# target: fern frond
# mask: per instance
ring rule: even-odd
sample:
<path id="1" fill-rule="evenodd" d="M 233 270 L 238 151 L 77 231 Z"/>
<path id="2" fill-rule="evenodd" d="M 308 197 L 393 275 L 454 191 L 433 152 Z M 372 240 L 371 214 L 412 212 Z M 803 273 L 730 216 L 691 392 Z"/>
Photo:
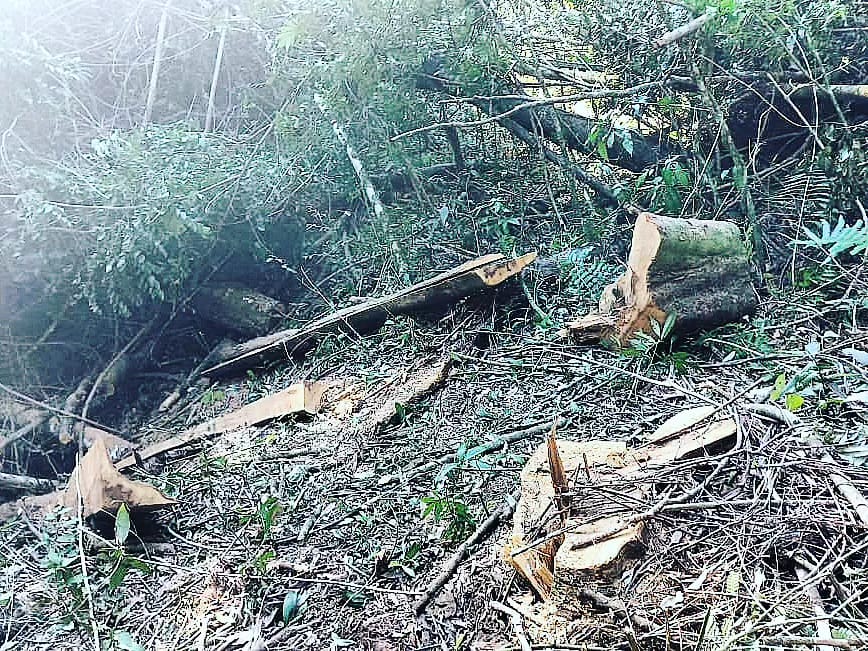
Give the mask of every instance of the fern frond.
<path id="1" fill-rule="evenodd" d="M 848 252 L 853 255 L 868 252 L 868 223 L 864 223 L 861 219 L 852 225 L 848 225 L 844 222 L 843 217 L 839 217 L 834 229 L 828 220 L 819 221 L 820 231 L 816 232 L 807 227 L 802 228 L 807 239 L 795 242 L 812 248 L 824 250 L 831 259 L 842 253 Z"/>

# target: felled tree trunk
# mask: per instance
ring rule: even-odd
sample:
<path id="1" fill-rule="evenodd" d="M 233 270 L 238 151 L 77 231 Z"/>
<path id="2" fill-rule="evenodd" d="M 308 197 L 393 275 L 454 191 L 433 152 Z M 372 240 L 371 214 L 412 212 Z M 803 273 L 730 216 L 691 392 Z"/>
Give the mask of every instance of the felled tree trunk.
<path id="1" fill-rule="evenodd" d="M 527 96 L 520 99 L 504 99 L 505 96 L 526 96 L 521 88 L 510 88 L 495 80 L 491 80 L 500 91 L 501 98 L 483 101 L 479 100 L 472 101 L 473 105 L 489 116 L 504 115 L 531 133 L 540 132 L 547 141 L 587 154 L 594 154 L 600 152 L 599 140 L 607 141 L 612 125 L 607 121 L 590 119 L 550 105 L 526 106 L 534 102 L 534 98 Z M 665 143 L 661 143 L 659 138 L 647 137 L 639 132 L 625 129 L 614 129 L 614 137 L 606 148 L 606 160 L 616 166 L 633 171 L 641 171 L 655 165 L 668 153 Z M 429 57 L 423 65 L 423 71 L 417 78 L 417 86 L 422 89 L 439 91 L 461 98 L 468 94 L 450 73 L 448 62 L 441 57 Z"/>
<path id="2" fill-rule="evenodd" d="M 270 331 L 286 312 L 285 306 L 278 300 L 236 283 L 213 283 L 202 287 L 191 301 L 191 305 L 198 316 L 228 331 L 250 336 L 261 335 Z"/>
<path id="3" fill-rule="evenodd" d="M 674 316 L 673 333 L 687 333 L 712 328 L 737 320 L 753 311 L 758 303 L 751 283 L 749 258 L 738 227 L 732 222 L 673 218 L 645 212 L 638 216 L 634 229 L 627 269 L 618 281 L 604 289 L 600 302 L 599 313 L 591 314 L 568 325 L 568 330 L 581 339 L 601 339 L 626 347 L 637 332 L 653 333 L 652 320 L 661 326 Z"/>
<path id="4" fill-rule="evenodd" d="M 857 124 L 868 119 L 868 84 L 835 84 L 823 87 L 811 84 L 789 86 L 784 91 L 780 85 L 760 83 L 752 85 L 735 99 L 728 112 L 727 122 L 734 144 L 741 150 L 751 149 L 751 155 L 766 163 L 784 160 L 796 154 L 809 144 L 822 141 L 821 128 L 823 124 L 840 122 L 842 112 L 851 124 Z"/>
<path id="5" fill-rule="evenodd" d="M 429 313 L 453 304 L 461 299 L 498 286 L 516 275 L 536 258 L 536 253 L 528 253 L 514 259 L 508 259 L 500 254 L 492 254 L 469 261 L 441 274 L 384 297 L 370 300 L 344 308 L 314 321 L 302 328 L 282 331 L 235 345 L 218 349 L 212 352 L 213 365 L 201 372 L 204 376 L 217 377 L 231 375 L 273 361 L 290 358 L 307 350 L 324 334 L 340 331 L 362 334 L 372 332 L 381 326 L 392 315 Z"/>
<path id="6" fill-rule="evenodd" d="M 519 106 L 532 102 L 533 98 L 529 97 L 525 100 L 503 99 L 486 102 L 475 102 L 476 106 L 489 115 L 503 114 L 512 111 L 510 118 L 532 133 L 540 131 L 545 139 L 556 144 L 562 144 L 576 151 L 587 154 L 600 153 L 599 141 L 607 142 L 610 129 L 615 135 L 605 149 L 606 160 L 613 165 L 639 173 L 661 161 L 661 144 L 635 131 L 624 129 L 613 129 L 604 121 L 590 119 L 570 112 L 546 105 L 516 110 Z"/>

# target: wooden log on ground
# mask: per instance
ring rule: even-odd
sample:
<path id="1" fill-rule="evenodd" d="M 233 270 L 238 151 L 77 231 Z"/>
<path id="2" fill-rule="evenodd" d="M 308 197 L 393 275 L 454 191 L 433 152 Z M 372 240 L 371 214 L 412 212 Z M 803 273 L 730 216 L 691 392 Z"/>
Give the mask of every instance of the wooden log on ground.
<path id="1" fill-rule="evenodd" d="M 220 327 L 225 330 L 247 336 L 261 335 L 270 331 L 286 313 L 286 307 L 278 300 L 237 283 L 212 283 L 202 286 L 192 299 L 190 304 L 193 310 L 199 317 Z"/>
<path id="2" fill-rule="evenodd" d="M 5 473 L 0 472 L 0 491 L 12 491 L 17 494 L 22 493 L 46 493 L 55 489 L 55 484 L 51 480 L 32 477 L 28 476 Z"/>
<path id="3" fill-rule="evenodd" d="M 567 331 L 580 340 L 596 339 L 627 347 L 637 332 L 653 333 L 652 320 L 661 326 L 671 317 L 675 318 L 672 333 L 688 333 L 711 328 L 736 321 L 755 310 L 757 301 L 751 281 L 750 261 L 738 227 L 732 222 L 673 218 L 645 212 L 638 216 L 634 229 L 627 269 L 620 279 L 605 289 L 600 300 L 599 312 L 591 314 L 567 325 Z"/>
<path id="4" fill-rule="evenodd" d="M 519 273 L 536 258 L 536 253 L 529 253 L 514 259 L 508 259 L 499 254 L 492 254 L 475 259 L 434 277 L 384 297 L 371 300 L 345 308 L 314 321 L 303 328 L 287 330 L 262 337 L 220 351 L 221 360 L 203 371 L 203 375 L 214 377 L 233 375 L 266 363 L 300 354 L 309 348 L 322 335 L 339 331 L 346 331 L 362 334 L 377 330 L 390 315 L 410 314 L 428 311 L 450 305 L 463 298 L 497 286 Z"/>
<path id="5" fill-rule="evenodd" d="M 141 461 L 221 433 L 252 426 L 291 414 L 304 413 L 313 414 L 319 411 L 326 384 L 308 381 L 294 384 L 283 390 L 266 396 L 227 414 L 222 415 L 193 427 L 176 436 L 139 450 L 115 464 L 118 469 L 130 467 Z"/>

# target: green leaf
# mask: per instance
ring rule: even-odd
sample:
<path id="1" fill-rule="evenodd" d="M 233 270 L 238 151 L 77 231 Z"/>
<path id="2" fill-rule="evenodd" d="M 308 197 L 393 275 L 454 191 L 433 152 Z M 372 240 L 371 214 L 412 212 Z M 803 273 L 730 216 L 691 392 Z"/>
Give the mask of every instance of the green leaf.
<path id="1" fill-rule="evenodd" d="M 109 578 L 109 584 L 112 589 L 117 589 L 123 582 L 131 566 L 126 561 L 126 559 L 122 559 L 113 570 Z"/>
<path id="2" fill-rule="evenodd" d="M 770 395 L 770 399 L 774 401 L 778 400 L 782 395 L 783 391 L 787 384 L 786 375 L 782 373 L 777 376 L 775 381 L 774 388 Z"/>
<path id="3" fill-rule="evenodd" d="M 350 646 L 354 646 L 357 644 L 354 640 L 342 638 L 333 632 L 332 631 L 331 638 L 331 646 L 335 648 L 345 648 Z"/>
<path id="4" fill-rule="evenodd" d="M 625 152 L 630 156 L 632 156 L 634 151 L 634 144 L 630 132 L 626 130 L 622 132 L 622 146 Z"/>
<path id="5" fill-rule="evenodd" d="M 283 601 L 282 612 L 282 619 L 285 624 L 294 619 L 299 612 L 300 608 L 304 601 L 304 599 L 300 591 L 296 590 L 291 590 L 287 592 Z"/>
<path id="6" fill-rule="evenodd" d="M 597 143 L 596 149 L 599 156 L 604 160 L 608 160 L 608 150 L 605 142 L 602 138 Z"/>
<path id="7" fill-rule="evenodd" d="M 131 523 L 129 511 L 125 503 L 121 503 L 121 504 L 116 515 L 115 526 L 115 539 L 118 545 L 123 545 L 129 536 Z"/>
<path id="8" fill-rule="evenodd" d="M 787 409 L 794 412 L 801 408 L 804 403 L 804 398 L 799 394 L 794 393 L 786 395 L 786 405 Z"/>
<path id="9" fill-rule="evenodd" d="M 672 332 L 676 321 L 677 315 L 674 311 L 667 314 L 667 317 L 663 326 L 662 333 L 662 337 L 665 338 L 669 336 Z"/>

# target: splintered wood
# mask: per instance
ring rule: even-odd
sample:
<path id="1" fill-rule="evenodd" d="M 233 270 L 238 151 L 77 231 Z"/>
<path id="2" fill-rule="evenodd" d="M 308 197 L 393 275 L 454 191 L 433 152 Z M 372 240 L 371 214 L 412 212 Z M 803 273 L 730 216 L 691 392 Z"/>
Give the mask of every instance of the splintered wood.
<path id="1" fill-rule="evenodd" d="M 215 351 L 211 366 L 202 371 L 203 375 L 217 377 L 231 375 L 270 361 L 287 358 L 299 354 L 314 344 L 316 340 L 325 334 L 340 331 L 364 334 L 379 329 L 389 316 L 414 314 L 441 309 L 463 298 L 497 287 L 518 274 L 536 259 L 537 253 L 531 252 L 513 259 L 497 254 L 490 254 L 470 261 L 443 273 L 389 295 L 344 308 L 314 321 L 302 328 L 282 331 Z"/>
<path id="2" fill-rule="evenodd" d="M 14 509 L 21 508 L 35 518 L 41 513 L 46 513 L 58 506 L 65 506 L 75 515 L 80 502 L 82 508 L 82 518 L 101 513 L 114 515 L 121 504 L 125 504 L 131 515 L 149 512 L 173 506 L 177 502 L 147 483 L 130 480 L 123 476 L 111 462 L 104 438 L 96 437 L 86 455 L 81 458 L 69 478 L 66 489 L 42 495 L 25 498 L 14 504 Z M 1 514 L 4 518 L 13 515 L 14 511 Z"/>
<path id="3" fill-rule="evenodd" d="M 140 511 L 150 511 L 174 505 L 175 501 L 165 496 L 155 488 L 143 482 L 129 480 L 122 475 L 112 463 L 105 445 L 102 439 L 97 439 L 71 475 L 66 489 L 61 497 L 61 503 L 74 512 L 80 496 L 82 501 L 84 517 L 100 512 L 115 513 L 123 502 L 131 512 Z"/>
<path id="4" fill-rule="evenodd" d="M 670 316 L 675 317 L 673 332 L 686 333 L 714 327 L 737 320 L 755 310 L 757 301 L 751 282 L 749 258 L 739 228 L 732 222 L 673 218 L 645 212 L 639 215 L 635 224 L 627 268 L 619 280 L 605 288 L 599 301 L 599 310 L 567 325 L 567 332 L 580 341 L 604 341 L 627 347 L 637 332 L 653 333 L 652 319 L 662 326 Z"/>
<path id="5" fill-rule="evenodd" d="M 285 416 L 300 413 L 315 414 L 320 408 L 325 385 L 317 382 L 300 382 L 292 385 L 286 389 L 264 397 L 239 409 L 195 426 L 174 437 L 143 449 L 117 463 L 117 467 L 122 469 L 134 465 L 137 459 L 143 460 L 217 434 L 252 426 Z"/>
<path id="6" fill-rule="evenodd" d="M 643 553 L 648 521 L 654 512 L 630 505 L 647 505 L 659 499 L 655 471 L 675 461 L 693 455 L 733 437 L 737 424 L 731 419 L 708 422 L 714 409 L 703 407 L 678 414 L 658 428 L 641 447 L 629 450 L 624 442 L 555 440 L 554 431 L 529 459 L 521 473 L 522 496 L 516 509 L 511 539 L 504 549 L 504 558 L 529 584 L 544 601 L 550 601 L 559 608 L 575 608 L 585 591 L 605 594 L 617 589 L 621 577 Z M 564 487 L 564 477 L 569 479 L 569 488 Z"/>

